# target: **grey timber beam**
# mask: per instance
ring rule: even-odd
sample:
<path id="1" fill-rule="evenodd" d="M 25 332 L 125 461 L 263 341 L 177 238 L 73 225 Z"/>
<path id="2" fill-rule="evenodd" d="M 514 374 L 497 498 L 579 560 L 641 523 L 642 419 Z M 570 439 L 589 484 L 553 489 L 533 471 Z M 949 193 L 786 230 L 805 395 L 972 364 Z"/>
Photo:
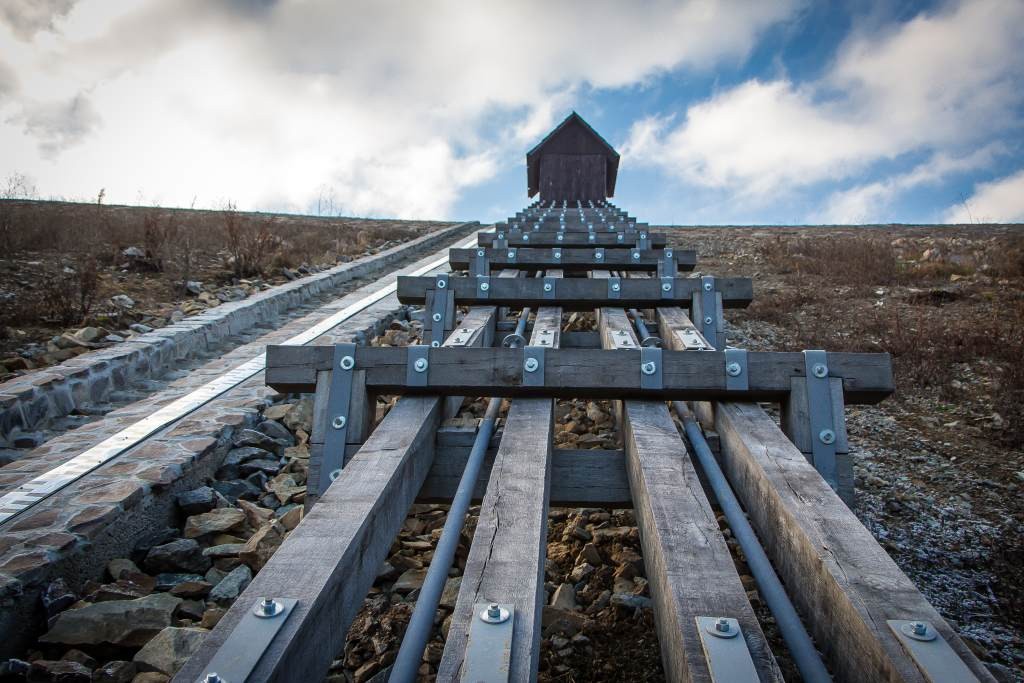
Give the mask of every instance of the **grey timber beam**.
<path id="1" fill-rule="evenodd" d="M 298 600 L 291 614 L 265 650 L 247 680 L 279 682 L 321 680 L 344 646 L 347 630 L 358 611 L 431 466 L 435 450 L 436 433 L 443 412 L 443 399 L 435 396 L 401 398 L 272 557 L 176 676 L 176 683 L 192 683 L 205 677 L 207 666 L 259 598 L 268 597 Z M 488 317 L 495 316 L 495 308 L 471 312 L 485 330 Z M 473 342 L 481 343 L 486 336 L 480 333 Z"/>
<path id="2" fill-rule="evenodd" d="M 581 272 L 589 271 L 600 265 L 617 270 L 636 270 L 651 271 L 656 270 L 662 257 L 662 250 L 644 250 L 638 251 L 617 249 L 605 251 L 599 260 L 598 250 L 586 248 L 555 249 L 533 248 L 518 248 L 512 257 L 508 249 L 480 248 L 463 249 L 453 248 L 450 252 L 449 263 L 452 270 L 466 270 L 481 250 L 493 268 L 545 269 L 558 268 L 566 271 Z M 696 263 L 696 253 L 691 250 L 679 250 L 674 252 L 678 270 L 691 271 Z"/>
<path id="3" fill-rule="evenodd" d="M 636 230 L 614 232 L 558 231 L 547 230 L 541 231 L 502 231 L 508 247 L 602 247 L 614 249 L 621 248 L 634 248 L 638 231 Z M 502 240 L 497 233 L 489 233 L 479 232 L 478 237 L 478 246 L 489 247 Z M 649 233 L 648 238 L 653 248 L 662 248 L 666 246 L 667 239 L 664 233 Z"/>
<path id="4" fill-rule="evenodd" d="M 756 403 L 714 403 L 714 424 L 721 441 L 721 464 L 775 567 L 839 681 L 917 681 L 944 680 L 924 675 L 886 620 L 928 621 L 979 681 L 995 680 L 968 648 L 800 452 Z"/>
<path id="5" fill-rule="evenodd" d="M 737 619 L 749 657 L 732 681 L 782 681 L 781 674 L 754 614 L 714 514 L 699 481 L 691 458 L 663 401 L 617 401 L 626 452 L 626 465 L 654 608 L 654 614 L 666 677 L 670 681 L 717 681 L 705 652 L 698 617 Z M 604 308 L 600 310 L 599 324 L 605 348 L 640 349 L 639 342 L 623 309 Z M 742 655 L 733 663 L 740 667 Z"/>
<path id="6" fill-rule="evenodd" d="M 425 351 L 429 364 L 422 386 L 408 386 L 407 377 L 409 348 L 359 347 L 356 351 L 356 369 L 365 370 L 366 390 L 382 393 L 435 393 L 461 395 L 523 397 L 631 398 L 688 400 L 731 399 L 779 400 L 790 393 L 793 379 L 805 376 L 803 354 L 787 352 L 751 352 L 747 354 L 747 388 L 730 387 L 726 370 L 726 354 L 721 351 L 700 352 L 664 351 L 662 355 L 662 387 L 646 387 L 642 373 L 640 350 L 550 349 L 546 352 L 543 384 L 525 384 L 524 349 L 444 347 Z M 829 376 L 842 379 L 846 403 L 875 403 L 893 392 L 891 359 L 888 354 L 827 353 Z M 269 346 L 267 352 L 267 384 L 282 392 L 313 391 L 318 370 L 329 368 L 334 350 L 329 347 Z"/>
<path id="7" fill-rule="evenodd" d="M 508 664 L 508 681 L 535 681 L 538 672 L 541 633 L 541 619 L 545 596 L 544 585 L 553 431 L 553 400 L 547 399 L 514 400 L 507 414 L 503 436 L 494 461 L 466 565 L 437 677 L 439 681 L 458 681 L 466 656 L 469 631 L 473 620 L 479 618 L 473 607 L 480 603 L 508 604 L 514 607 L 513 632 Z M 538 310 L 530 343 L 537 346 L 544 339 L 550 348 L 558 346 L 561 323 L 561 309 L 546 307 Z M 502 653 L 494 653 L 497 666 Z"/>
<path id="8" fill-rule="evenodd" d="M 447 285 L 456 303 L 464 305 L 492 305 L 540 307 L 556 301 L 564 311 L 589 311 L 599 307 L 612 306 L 627 308 L 650 308 L 662 306 L 690 307 L 693 295 L 701 292 L 702 283 L 699 278 L 674 278 L 671 282 L 671 293 L 666 293 L 662 287 L 667 283 L 658 279 L 623 279 L 618 282 L 619 290 L 611 291 L 606 281 L 587 278 L 569 278 L 544 281 L 537 278 L 526 278 L 491 280 L 487 292 L 481 292 L 475 278 L 450 277 Z M 721 295 L 723 308 L 746 308 L 750 303 L 753 296 L 752 281 L 748 278 L 715 278 L 715 289 Z M 401 303 L 423 305 L 435 289 L 435 279 L 431 277 L 416 277 L 398 276 L 397 297 Z"/>

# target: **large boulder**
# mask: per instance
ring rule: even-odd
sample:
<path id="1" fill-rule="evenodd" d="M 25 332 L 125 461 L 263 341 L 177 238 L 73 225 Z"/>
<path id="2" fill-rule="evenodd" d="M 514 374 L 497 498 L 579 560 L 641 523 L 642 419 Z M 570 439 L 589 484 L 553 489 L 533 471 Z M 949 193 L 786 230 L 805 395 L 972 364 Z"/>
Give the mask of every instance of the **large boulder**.
<path id="1" fill-rule="evenodd" d="M 140 669 L 160 672 L 172 677 L 199 647 L 208 631 L 200 628 L 187 628 L 167 627 L 162 630 L 137 653 L 133 660 Z"/>
<path id="2" fill-rule="evenodd" d="M 102 602 L 62 612 L 57 618 L 52 628 L 40 638 L 40 642 L 70 645 L 90 645 L 109 644 L 127 647 L 139 647 L 172 623 L 173 614 L 181 599 L 166 593 L 158 593 L 140 599 Z"/>
<path id="3" fill-rule="evenodd" d="M 183 535 L 187 538 L 192 539 L 214 533 L 226 532 L 245 522 L 245 514 L 240 510 L 233 508 L 219 508 L 206 513 L 191 516 L 186 521 Z"/>
<path id="4" fill-rule="evenodd" d="M 212 601 L 218 603 L 229 603 L 237 598 L 251 582 L 253 574 L 249 567 L 243 564 L 234 569 L 220 580 L 210 592 L 208 598 Z"/>
<path id="5" fill-rule="evenodd" d="M 196 540 L 190 539 L 179 539 L 169 543 L 153 547 L 148 553 L 145 560 L 146 569 L 151 573 L 156 574 L 167 572 L 179 572 L 204 573 L 211 565 L 211 560 L 203 555 L 202 549 Z"/>

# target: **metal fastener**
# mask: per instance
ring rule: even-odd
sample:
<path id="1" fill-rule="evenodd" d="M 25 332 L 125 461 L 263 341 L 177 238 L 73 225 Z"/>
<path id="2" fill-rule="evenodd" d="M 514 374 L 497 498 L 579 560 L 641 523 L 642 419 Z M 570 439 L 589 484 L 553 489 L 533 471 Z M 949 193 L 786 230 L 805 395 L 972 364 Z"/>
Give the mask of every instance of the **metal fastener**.
<path id="1" fill-rule="evenodd" d="M 639 260 L 640 258 L 640 254 L 638 251 L 634 251 L 632 255 L 632 258 L 635 260 Z"/>
<path id="2" fill-rule="evenodd" d="M 612 286 L 612 291 L 619 292 L 621 288 L 619 283 L 614 283 Z"/>
<path id="3" fill-rule="evenodd" d="M 515 258 L 515 251 L 509 250 L 507 253 L 507 258 L 511 259 Z"/>
<path id="4" fill-rule="evenodd" d="M 440 347 L 440 342 L 436 340 L 435 340 L 431 342 L 430 346 L 434 348 L 436 348 Z"/>
<path id="5" fill-rule="evenodd" d="M 825 378 L 828 374 L 828 369 L 825 365 L 821 364 L 817 364 L 813 366 L 812 371 L 813 375 L 818 378 Z"/>
<path id="6" fill-rule="evenodd" d="M 502 623 L 508 619 L 510 615 L 509 611 L 496 603 L 491 603 L 488 607 L 480 612 L 479 616 L 482 621 L 493 624 Z"/>
<path id="7" fill-rule="evenodd" d="M 819 434 L 819 438 L 821 442 L 827 445 L 830 445 L 835 442 L 835 434 L 832 430 L 828 429 L 823 429 Z"/>
<path id="8" fill-rule="evenodd" d="M 661 285 L 661 288 L 663 292 L 668 292 L 672 290 L 672 286 L 670 283 L 666 282 Z"/>
<path id="9" fill-rule="evenodd" d="M 728 364 L 726 369 L 729 376 L 736 377 L 742 374 L 742 368 L 740 364 L 736 362 L 733 362 Z"/>
<path id="10" fill-rule="evenodd" d="M 729 623 L 727 618 L 722 617 L 717 620 L 715 628 L 720 632 L 728 632 L 730 629 Z"/>
<path id="11" fill-rule="evenodd" d="M 427 370 L 428 366 L 428 361 L 424 358 L 418 358 L 414 363 L 414 369 L 418 372 L 423 372 Z"/>
<path id="12" fill-rule="evenodd" d="M 712 289 L 712 284 L 709 282 L 705 282 L 703 285 L 703 289 L 706 291 L 711 291 Z"/>
<path id="13" fill-rule="evenodd" d="M 332 482 L 336 480 L 340 477 L 341 473 L 341 469 L 334 469 L 329 474 L 329 478 Z"/>
<path id="14" fill-rule="evenodd" d="M 525 360 L 524 367 L 527 372 L 534 372 L 539 368 L 539 364 L 536 358 L 532 357 Z"/>
<path id="15" fill-rule="evenodd" d="M 710 316 L 706 316 L 704 319 L 704 325 L 708 325 L 712 324 L 713 320 L 714 319 Z"/>
<path id="16" fill-rule="evenodd" d="M 340 368 L 344 370 L 351 370 L 354 366 L 354 358 L 351 356 L 344 356 L 339 363 Z"/>
<path id="17" fill-rule="evenodd" d="M 483 249 L 479 249 L 478 251 L 477 249 L 477 255 L 478 257 L 482 257 L 485 256 L 485 252 Z"/>
<path id="18" fill-rule="evenodd" d="M 652 361 L 648 361 L 650 362 L 643 363 L 641 367 L 642 372 L 647 375 L 653 375 L 656 371 L 656 364 Z"/>
<path id="19" fill-rule="evenodd" d="M 483 283 L 480 283 L 480 290 L 483 291 L 488 291 L 489 289 L 489 283 L 485 282 L 481 282 Z"/>
<path id="20" fill-rule="evenodd" d="M 217 673 L 211 672 L 203 679 L 204 683 L 226 683 Z"/>
<path id="21" fill-rule="evenodd" d="M 271 598 L 264 597 L 254 608 L 254 612 L 256 616 L 264 618 L 269 618 L 279 615 L 284 609 L 284 605 Z"/>
<path id="22" fill-rule="evenodd" d="M 447 281 L 445 280 L 438 280 L 437 283 L 437 287 L 441 289 L 447 288 L 446 287 Z"/>
<path id="23" fill-rule="evenodd" d="M 435 322 L 440 322 L 442 318 L 442 317 L 441 313 L 437 312 L 432 315 L 432 320 Z"/>
<path id="24" fill-rule="evenodd" d="M 344 415 L 338 415 L 332 420 L 332 425 L 334 429 L 341 429 L 345 427 L 347 420 Z"/>

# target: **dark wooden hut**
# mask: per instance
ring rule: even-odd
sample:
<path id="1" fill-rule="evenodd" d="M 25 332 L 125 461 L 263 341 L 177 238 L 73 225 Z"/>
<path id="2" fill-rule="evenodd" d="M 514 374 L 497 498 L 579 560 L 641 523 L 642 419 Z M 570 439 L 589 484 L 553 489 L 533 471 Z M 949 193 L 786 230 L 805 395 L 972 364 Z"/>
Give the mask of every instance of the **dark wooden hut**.
<path id="1" fill-rule="evenodd" d="M 614 195 L 619 159 L 619 154 L 588 124 L 574 111 L 527 154 L 528 180 L 528 193 L 531 198 L 539 192 L 541 201 L 597 201 Z"/>

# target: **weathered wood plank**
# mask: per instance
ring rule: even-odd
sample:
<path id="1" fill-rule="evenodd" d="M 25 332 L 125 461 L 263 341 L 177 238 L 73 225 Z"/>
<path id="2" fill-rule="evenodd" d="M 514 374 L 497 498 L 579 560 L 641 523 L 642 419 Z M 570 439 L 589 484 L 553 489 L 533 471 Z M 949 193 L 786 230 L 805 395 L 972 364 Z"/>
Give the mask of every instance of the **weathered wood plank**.
<path id="1" fill-rule="evenodd" d="M 627 237 L 622 231 L 614 232 L 594 232 L 592 240 L 584 225 L 581 229 L 574 231 L 567 228 L 565 231 L 549 230 L 514 232 L 503 231 L 509 247 L 536 247 L 540 248 L 569 247 L 633 248 L 636 244 L 638 230 L 630 230 Z M 652 248 L 662 248 L 666 246 L 667 239 L 665 233 L 647 233 Z M 478 246 L 491 247 L 497 238 L 497 232 L 489 233 L 479 232 L 478 237 Z"/>
<path id="2" fill-rule="evenodd" d="M 719 403 L 714 406 L 715 426 L 721 440 L 721 464 L 783 582 L 839 681 L 921 681 L 926 680 L 886 624 L 887 619 L 918 619 L 930 621 L 981 681 L 995 680 L 800 452 L 761 408 L 750 403 Z"/>
<path id="3" fill-rule="evenodd" d="M 715 516 L 701 486 L 694 465 L 664 403 L 651 401 L 617 401 L 626 451 L 626 464 L 654 606 L 656 623 L 666 677 L 670 681 L 713 681 L 695 618 L 702 616 L 735 618 L 739 621 L 758 678 L 767 681 L 782 681 L 781 675 L 750 605 Z M 607 308 L 600 310 L 599 324 L 605 348 L 623 349 L 622 340 L 625 335 L 633 349 L 640 345 L 624 310 Z"/>
<path id="4" fill-rule="evenodd" d="M 646 308 L 662 306 L 677 306 L 689 308 L 692 295 L 700 291 L 701 281 L 696 278 L 674 278 L 672 297 L 667 297 L 661 288 L 662 282 L 657 279 L 623 279 L 620 283 L 620 290 L 614 298 L 609 294 L 608 284 L 600 280 L 585 278 L 568 278 L 552 281 L 553 291 L 544 292 L 544 282 L 536 278 L 527 278 L 492 280 L 484 298 L 475 278 L 452 278 L 447 283 L 457 302 L 463 305 L 499 305 L 540 307 L 557 302 L 564 311 L 589 311 L 597 307 L 612 306 L 627 308 Z M 748 306 L 753 297 L 753 287 L 750 278 L 719 278 L 715 280 L 716 291 L 722 294 L 723 306 L 727 308 L 742 308 Z M 435 285 L 435 278 L 399 276 L 397 287 L 397 297 L 402 303 L 423 305 Z"/>
<path id="5" fill-rule="evenodd" d="M 550 398 L 513 401 L 507 415 L 503 437 L 496 455 L 464 573 L 438 673 L 437 680 L 452 681 L 459 679 L 475 605 L 485 601 L 513 604 L 515 612 L 508 680 L 513 681 L 535 681 L 538 669 L 544 589 L 544 582 L 553 431 L 553 402 Z M 557 346 L 560 332 L 561 310 L 554 308 L 542 308 L 537 313 L 531 343 L 536 344 L 543 336 Z"/>
<path id="6" fill-rule="evenodd" d="M 724 351 L 694 352 L 663 351 L 663 389 L 642 389 L 639 350 L 617 352 L 595 349 L 553 349 L 545 353 L 545 387 L 523 386 L 523 350 L 499 348 L 446 348 L 430 349 L 426 387 L 407 387 L 407 348 L 359 347 L 356 351 L 356 368 L 366 370 L 366 388 L 382 393 L 432 393 L 493 396 L 541 396 L 595 398 L 670 398 L 678 400 L 705 400 L 713 398 L 779 400 L 790 393 L 792 378 L 805 375 L 802 353 L 752 352 L 748 354 L 749 389 L 727 389 Z M 830 375 L 842 378 L 847 403 L 874 403 L 893 392 L 891 360 L 888 354 L 828 353 Z M 330 347 L 269 347 L 268 352 L 267 384 L 281 391 L 308 391 L 314 389 L 317 371 L 330 366 Z"/>
<path id="7" fill-rule="evenodd" d="M 480 248 L 468 249 L 452 248 L 450 252 L 449 263 L 452 270 L 466 270 L 478 252 L 482 249 L 492 267 L 530 269 L 560 268 L 566 271 L 582 272 L 593 269 L 598 262 L 595 257 L 595 250 L 587 248 L 574 248 L 561 250 L 561 258 L 556 258 L 556 249 L 545 249 L 523 248 L 517 249 L 514 258 L 509 258 L 507 249 Z M 606 267 L 618 270 L 655 270 L 661 258 L 661 250 L 641 250 L 639 258 L 634 259 L 629 251 L 616 249 L 606 251 L 601 261 Z M 691 250 L 675 250 L 675 258 L 679 270 L 687 271 L 692 270 L 696 263 L 696 253 Z"/>

